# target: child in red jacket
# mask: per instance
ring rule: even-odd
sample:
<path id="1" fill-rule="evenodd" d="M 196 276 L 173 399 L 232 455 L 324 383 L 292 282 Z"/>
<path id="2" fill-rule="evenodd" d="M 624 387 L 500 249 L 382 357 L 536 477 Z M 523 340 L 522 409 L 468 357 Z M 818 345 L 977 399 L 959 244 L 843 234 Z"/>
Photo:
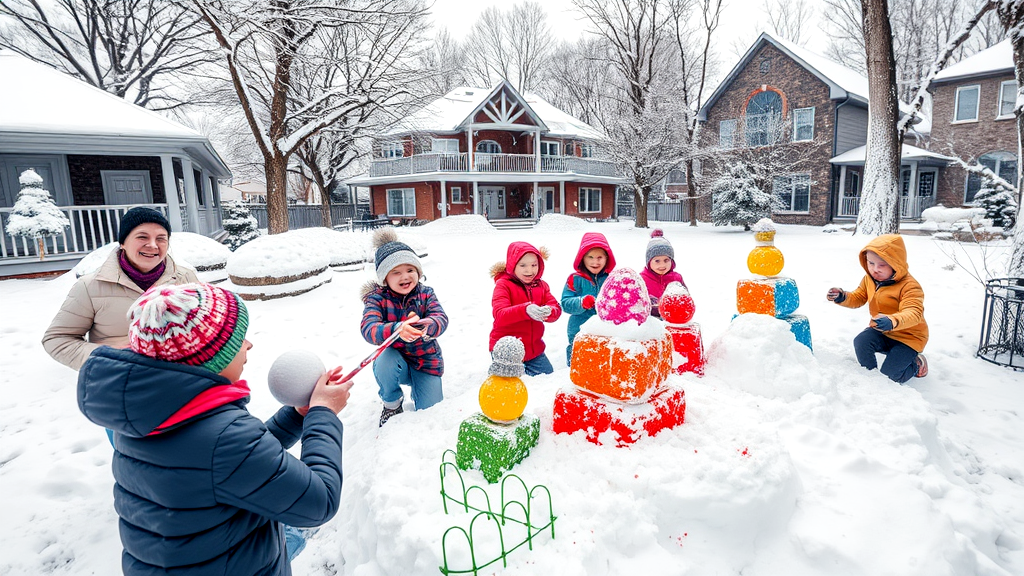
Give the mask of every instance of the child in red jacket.
<path id="1" fill-rule="evenodd" d="M 544 353 L 545 345 L 542 339 L 544 331 L 544 322 L 555 322 L 561 314 L 561 308 L 551 292 L 548 284 L 542 278 L 546 253 L 525 242 L 513 242 L 508 247 L 506 260 L 491 267 L 491 274 L 495 281 L 495 285 L 492 297 L 493 326 L 490 336 L 489 350 L 493 350 L 498 340 L 506 335 L 521 339 L 525 347 L 524 368 L 527 375 L 549 374 L 553 372 L 553 367 Z"/>

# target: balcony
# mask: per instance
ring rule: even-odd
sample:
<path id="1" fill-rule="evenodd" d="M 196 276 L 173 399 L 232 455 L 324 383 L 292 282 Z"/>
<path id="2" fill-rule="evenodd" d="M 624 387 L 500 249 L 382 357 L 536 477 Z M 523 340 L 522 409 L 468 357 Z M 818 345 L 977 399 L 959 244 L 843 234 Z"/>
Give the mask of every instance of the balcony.
<path id="1" fill-rule="evenodd" d="M 472 167 L 468 153 L 443 153 L 439 154 L 424 154 L 392 159 L 374 160 L 370 168 L 370 177 L 384 177 L 436 172 L 520 173 L 536 173 L 536 156 L 527 154 L 481 153 L 474 153 Z M 621 177 L 621 173 L 615 164 L 609 161 L 569 156 L 541 156 L 541 173 L 570 173 L 608 177 Z"/>

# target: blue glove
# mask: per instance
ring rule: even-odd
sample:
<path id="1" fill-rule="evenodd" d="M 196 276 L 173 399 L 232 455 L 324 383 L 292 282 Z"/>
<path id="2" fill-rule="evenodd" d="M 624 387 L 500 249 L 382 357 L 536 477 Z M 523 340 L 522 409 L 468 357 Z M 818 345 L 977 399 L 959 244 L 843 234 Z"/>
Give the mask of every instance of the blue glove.
<path id="1" fill-rule="evenodd" d="M 891 319 L 887 316 L 883 316 L 873 319 L 875 325 L 873 327 L 877 330 L 884 332 L 891 331 L 893 328 L 893 323 Z"/>

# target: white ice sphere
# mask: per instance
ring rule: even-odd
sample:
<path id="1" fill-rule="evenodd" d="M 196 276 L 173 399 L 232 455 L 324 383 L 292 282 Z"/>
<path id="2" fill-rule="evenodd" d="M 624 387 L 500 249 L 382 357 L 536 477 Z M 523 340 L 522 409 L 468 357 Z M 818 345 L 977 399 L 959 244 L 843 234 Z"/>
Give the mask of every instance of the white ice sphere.
<path id="1" fill-rule="evenodd" d="M 283 404 L 295 407 L 304 407 L 308 405 L 317 381 L 326 371 L 325 366 L 316 354 L 303 350 L 293 350 L 282 354 L 271 365 L 268 376 L 268 385 L 271 393 L 277 400 Z"/>

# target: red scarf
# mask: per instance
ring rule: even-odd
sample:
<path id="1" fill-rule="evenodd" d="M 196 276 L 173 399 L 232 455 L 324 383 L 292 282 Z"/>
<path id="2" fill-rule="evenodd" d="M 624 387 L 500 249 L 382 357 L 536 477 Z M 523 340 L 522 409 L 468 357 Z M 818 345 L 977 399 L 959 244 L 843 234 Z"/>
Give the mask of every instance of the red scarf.
<path id="1" fill-rule="evenodd" d="M 231 384 L 215 386 L 206 390 L 199 394 L 147 435 L 156 435 L 167 431 L 185 422 L 190 419 L 205 413 L 211 410 L 249 396 L 251 391 L 243 379 Z"/>

